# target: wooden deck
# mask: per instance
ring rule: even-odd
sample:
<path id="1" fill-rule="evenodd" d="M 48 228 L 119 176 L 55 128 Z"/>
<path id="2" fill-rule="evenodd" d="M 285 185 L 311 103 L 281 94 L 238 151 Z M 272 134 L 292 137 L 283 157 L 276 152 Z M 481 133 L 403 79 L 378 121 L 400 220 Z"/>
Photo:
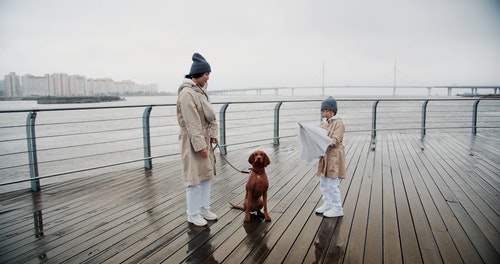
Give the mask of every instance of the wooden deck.
<path id="1" fill-rule="evenodd" d="M 262 147 L 273 161 L 266 170 L 270 179 L 269 200 L 271 223 L 254 219 L 248 224 L 243 224 L 243 211 L 229 208 L 228 201 L 242 203 L 247 175 L 234 171 L 223 159 L 218 158 L 218 175 L 212 186 L 211 210 L 220 216 L 218 221 L 209 223 L 209 227 L 195 227 L 186 222 L 184 189 L 178 180 L 180 167 L 178 163 L 156 164 L 152 172 L 141 169 L 124 171 L 57 184 L 42 185 L 42 192 L 32 193 L 27 190 L 0 194 L 0 263 L 162 263 L 459 263 L 500 263 L 500 138 L 496 135 L 479 135 L 473 138 L 468 134 L 441 134 L 429 135 L 421 142 L 419 135 L 409 134 L 379 134 L 375 145 L 371 145 L 369 136 L 346 136 L 345 142 L 348 166 L 348 178 L 341 183 L 345 215 L 340 218 L 325 218 L 313 212 L 321 202 L 318 180 L 314 175 L 316 163 L 307 164 L 297 160 L 297 151 L 293 142 L 284 143 L 278 148 L 268 145 Z M 248 169 L 247 158 L 251 150 L 229 151 L 227 159 L 240 169 Z"/>

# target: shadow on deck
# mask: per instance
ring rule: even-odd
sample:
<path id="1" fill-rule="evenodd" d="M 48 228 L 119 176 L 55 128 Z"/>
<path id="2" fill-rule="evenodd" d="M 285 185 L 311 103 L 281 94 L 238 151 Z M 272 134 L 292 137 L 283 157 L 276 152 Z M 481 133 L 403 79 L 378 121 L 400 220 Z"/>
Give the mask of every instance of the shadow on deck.
<path id="1" fill-rule="evenodd" d="M 500 263 L 500 219 L 500 141 L 498 137 L 479 135 L 474 138 L 467 134 L 439 134 L 428 136 L 422 142 L 417 134 L 388 134 L 379 135 L 374 150 L 368 136 L 345 136 L 348 176 L 341 184 L 345 216 L 338 218 L 325 218 L 313 212 L 321 202 L 317 179 L 314 175 L 317 163 L 299 162 L 294 142 L 284 142 L 280 147 L 262 146 L 273 162 L 267 168 L 270 184 L 268 204 L 272 221 L 267 222 L 256 219 L 244 224 L 242 211 L 229 208 L 228 202 L 242 203 L 247 175 L 235 171 L 219 157 L 217 177 L 212 186 L 211 206 L 220 219 L 209 223 L 208 227 L 195 227 L 186 222 L 184 189 L 178 180 L 180 169 L 178 162 L 158 164 L 150 171 L 139 169 L 115 172 L 74 181 L 42 186 L 42 192 L 32 193 L 27 190 L 0 194 L 0 263 L 58 263 L 66 261 L 72 263 L 138 263 L 355 263 Z M 239 169 L 248 169 L 247 158 L 252 150 L 229 151 L 227 158 Z"/>

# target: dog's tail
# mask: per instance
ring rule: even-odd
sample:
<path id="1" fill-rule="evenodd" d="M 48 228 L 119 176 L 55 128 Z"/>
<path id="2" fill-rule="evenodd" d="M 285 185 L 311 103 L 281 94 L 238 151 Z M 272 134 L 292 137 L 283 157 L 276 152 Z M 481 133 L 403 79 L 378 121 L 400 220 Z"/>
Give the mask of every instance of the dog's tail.
<path id="1" fill-rule="evenodd" d="M 237 209 L 244 210 L 246 209 L 242 206 L 236 205 L 230 202 L 229 203 L 231 207 Z"/>

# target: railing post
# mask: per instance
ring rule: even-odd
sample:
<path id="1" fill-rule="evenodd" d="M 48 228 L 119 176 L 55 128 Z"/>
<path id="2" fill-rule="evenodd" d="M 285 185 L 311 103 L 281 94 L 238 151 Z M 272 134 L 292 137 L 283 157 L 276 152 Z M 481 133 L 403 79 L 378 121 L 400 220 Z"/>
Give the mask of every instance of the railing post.
<path id="1" fill-rule="evenodd" d="M 373 105 L 372 108 L 372 130 L 371 135 L 372 137 L 372 141 L 374 141 L 376 137 L 376 126 L 377 110 L 377 106 L 379 102 L 379 100 L 376 100 Z"/>
<path id="2" fill-rule="evenodd" d="M 30 175 L 31 181 L 31 187 L 32 191 L 38 191 L 41 189 L 40 182 L 37 178 L 39 176 L 37 156 L 36 138 L 35 131 L 36 112 L 33 111 L 28 114 L 26 122 L 26 130 L 27 142 L 29 162 Z"/>
<path id="3" fill-rule="evenodd" d="M 472 134 L 475 135 L 477 134 L 477 111 L 478 105 L 480 101 L 480 99 L 479 99 L 475 101 L 473 107 L 472 125 Z"/>
<path id="4" fill-rule="evenodd" d="M 219 145 L 222 156 L 227 154 L 226 139 L 226 121 L 225 117 L 227 106 L 228 108 L 229 103 L 225 103 L 221 108 L 220 110 L 219 117 Z"/>
<path id="5" fill-rule="evenodd" d="M 145 169 L 152 169 L 151 145 L 150 134 L 150 114 L 152 110 L 152 106 L 149 106 L 144 110 L 142 119 L 143 129 L 143 136 L 144 158 L 144 165 Z"/>
<path id="6" fill-rule="evenodd" d="M 424 137 L 426 134 L 426 111 L 429 100 L 425 100 L 422 106 L 422 110 L 421 131 L 421 137 Z"/>
<path id="7" fill-rule="evenodd" d="M 273 144 L 276 146 L 279 145 L 279 122 L 280 112 L 280 108 L 283 102 L 281 101 L 280 101 L 275 105 L 274 112 L 274 140 Z"/>

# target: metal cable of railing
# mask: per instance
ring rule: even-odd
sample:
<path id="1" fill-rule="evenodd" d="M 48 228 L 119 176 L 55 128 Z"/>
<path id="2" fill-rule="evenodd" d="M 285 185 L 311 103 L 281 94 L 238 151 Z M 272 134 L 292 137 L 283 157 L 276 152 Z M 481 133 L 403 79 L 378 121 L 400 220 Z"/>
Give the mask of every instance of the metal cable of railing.
<path id="1" fill-rule="evenodd" d="M 179 153 L 177 120 L 175 112 L 175 104 L 68 108 L 29 110 L 0 111 L 1 116 L 14 115 L 8 118 L 0 118 L 0 170 L 4 176 L 1 180 L 1 186 L 72 175 L 85 176 L 87 172 L 112 170 L 117 167 L 124 168 L 128 166 L 137 167 L 136 162 L 144 162 L 146 170 L 152 168 L 152 161 L 159 162 L 178 157 Z M 461 132 L 498 132 L 500 127 L 500 100 L 471 98 L 463 99 L 351 99 L 337 100 L 339 105 L 339 115 L 346 125 L 346 133 L 371 133 L 374 139 L 377 133 L 393 132 L 406 133 L 420 132 L 423 137 L 428 131 Z M 280 139 L 293 140 L 298 133 L 297 122 L 320 123 L 319 106 L 322 100 L 287 100 L 285 101 L 265 101 L 214 103 L 214 108 L 218 110 L 219 117 L 221 154 L 226 155 L 228 150 L 272 144 L 279 145 Z M 20 125 L 19 114 L 29 114 L 25 125 Z M 32 189 L 40 188 L 35 184 Z"/>

